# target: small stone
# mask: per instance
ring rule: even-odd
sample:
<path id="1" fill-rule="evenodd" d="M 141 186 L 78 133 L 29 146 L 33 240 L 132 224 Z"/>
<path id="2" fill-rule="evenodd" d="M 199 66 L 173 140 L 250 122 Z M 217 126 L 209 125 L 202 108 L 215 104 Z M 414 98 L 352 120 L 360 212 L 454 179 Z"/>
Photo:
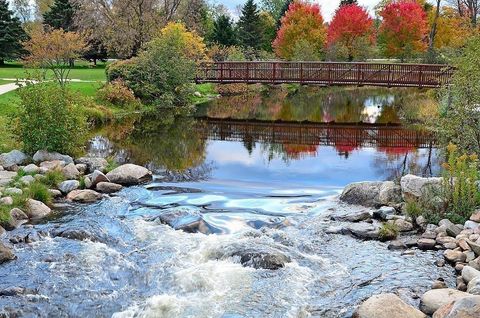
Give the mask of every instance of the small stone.
<path id="1" fill-rule="evenodd" d="M 37 165 L 33 164 L 30 164 L 23 168 L 23 171 L 28 174 L 35 174 L 39 173 L 39 167 Z"/>
<path id="2" fill-rule="evenodd" d="M 12 250 L 0 242 L 0 264 L 2 264 L 8 261 L 15 259 L 15 256 Z"/>
<path id="3" fill-rule="evenodd" d="M 88 173 L 87 172 L 87 170 L 88 168 L 86 164 L 76 164 L 75 166 L 78 171 L 82 174 Z"/>
<path id="4" fill-rule="evenodd" d="M 428 232 L 428 231 L 424 233 L 423 233 L 421 237 L 424 238 L 431 239 L 435 240 L 437 236 L 437 233 L 433 232 Z"/>
<path id="5" fill-rule="evenodd" d="M 51 213 L 51 209 L 43 203 L 39 201 L 31 199 L 28 199 L 26 203 L 26 212 L 30 219 L 38 219 L 43 218 L 47 216 Z"/>
<path id="6" fill-rule="evenodd" d="M 19 182 L 25 185 L 28 185 L 35 181 L 35 178 L 33 176 L 29 175 L 21 177 L 19 181 L 21 181 Z"/>
<path id="7" fill-rule="evenodd" d="M 5 205 L 9 206 L 13 205 L 14 201 L 13 203 L 13 198 L 11 197 L 3 197 L 5 198 L 0 198 L 0 205 Z"/>
<path id="8" fill-rule="evenodd" d="M 443 254 L 446 260 L 452 263 L 461 262 L 465 262 L 466 258 L 465 254 L 461 253 L 463 252 L 452 250 L 446 250 Z"/>
<path id="9" fill-rule="evenodd" d="M 67 195 L 67 200 L 68 200 L 81 203 L 92 203 L 97 201 L 101 199 L 102 195 L 92 190 L 74 190 Z"/>
<path id="10" fill-rule="evenodd" d="M 440 259 L 435 261 L 435 265 L 438 267 L 444 267 L 445 265 L 445 261 L 444 259 Z"/>
<path id="11" fill-rule="evenodd" d="M 394 294 L 379 294 L 371 297 L 359 306 L 352 317 L 359 318 L 425 318 L 426 316 L 418 310 L 402 301 L 399 297 Z"/>
<path id="12" fill-rule="evenodd" d="M 432 239 L 420 238 L 417 242 L 418 247 L 423 250 L 430 250 L 434 249 L 435 245 L 436 245 L 436 241 Z"/>
<path id="13" fill-rule="evenodd" d="M 388 216 L 393 215 L 397 212 L 396 211 L 393 207 L 384 206 L 379 209 L 374 211 L 373 214 L 374 219 L 387 220 Z"/>
<path id="14" fill-rule="evenodd" d="M 401 232 L 405 232 L 412 231 L 413 229 L 413 224 L 405 220 L 399 219 L 393 221 L 389 221 L 389 223 L 393 223 L 398 229 Z"/>
<path id="15" fill-rule="evenodd" d="M 19 195 L 19 196 L 23 194 L 23 191 L 21 189 L 15 188 L 7 188 L 4 190 L 4 194 L 7 195 Z"/>
<path id="16" fill-rule="evenodd" d="M 396 240 L 389 243 L 388 248 L 390 250 L 403 250 L 407 248 L 407 247 L 404 242 L 403 242 L 400 240 Z"/>
<path id="17" fill-rule="evenodd" d="M 466 220 L 464 228 L 465 227 L 467 229 L 475 230 L 475 229 L 479 228 L 480 224 L 476 222 L 472 221 L 467 221 Z M 470 233 L 473 234 L 473 233 L 474 232 Z"/>
<path id="18" fill-rule="evenodd" d="M 468 266 L 464 266 L 461 275 L 463 280 L 467 283 L 468 283 L 472 280 L 477 277 L 480 277 L 480 271 L 477 270 L 472 267 Z"/>
<path id="19" fill-rule="evenodd" d="M 48 171 L 55 170 L 59 170 L 64 168 L 66 164 L 64 161 L 54 160 L 56 161 L 47 161 L 40 163 L 40 168 L 46 169 Z"/>
<path id="20" fill-rule="evenodd" d="M 68 180 L 63 182 L 62 182 L 58 185 L 58 189 L 64 194 L 67 194 L 73 191 L 78 189 L 80 186 L 80 182 L 76 180 Z"/>
<path id="21" fill-rule="evenodd" d="M 62 192 L 58 190 L 54 189 L 50 189 L 48 190 L 52 197 L 56 199 L 57 198 L 63 197 L 62 196 Z"/>
<path id="22" fill-rule="evenodd" d="M 480 244 L 475 243 L 471 241 L 467 241 L 467 242 L 471 249 L 475 254 L 475 255 L 480 256 Z"/>
<path id="23" fill-rule="evenodd" d="M 470 220 L 477 223 L 480 223 L 480 211 L 477 211 L 471 215 Z"/>
<path id="24" fill-rule="evenodd" d="M 92 187 L 95 187 L 98 183 L 103 182 L 110 182 L 110 181 L 101 171 L 97 170 L 96 170 L 92 173 L 91 177 L 92 183 Z"/>
<path id="25" fill-rule="evenodd" d="M 436 280 L 432 285 L 432 289 L 440 289 L 447 288 L 447 286 L 445 282 L 441 280 Z"/>
<path id="26" fill-rule="evenodd" d="M 78 179 L 81 173 L 80 172 L 73 163 L 70 163 L 63 168 L 62 171 L 66 179 L 70 180 L 74 180 Z"/>
<path id="27" fill-rule="evenodd" d="M 115 193 L 121 190 L 122 190 L 123 186 L 116 184 L 108 182 L 99 182 L 96 187 L 98 191 L 104 193 L 108 194 Z"/>
<path id="28" fill-rule="evenodd" d="M 420 306 L 420 310 L 426 314 L 431 315 L 441 307 L 450 303 L 456 300 L 464 297 L 469 296 L 469 294 L 453 289 L 445 288 L 443 289 L 434 289 L 426 292 L 421 298 Z"/>

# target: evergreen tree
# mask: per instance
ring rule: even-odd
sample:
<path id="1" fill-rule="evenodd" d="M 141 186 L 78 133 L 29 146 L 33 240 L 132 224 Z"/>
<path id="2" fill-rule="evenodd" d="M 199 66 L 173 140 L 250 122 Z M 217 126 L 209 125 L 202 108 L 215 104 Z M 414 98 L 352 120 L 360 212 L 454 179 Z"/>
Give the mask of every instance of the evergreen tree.
<path id="1" fill-rule="evenodd" d="M 281 21 L 282 19 L 285 15 L 288 10 L 290 5 L 293 1 L 294 0 L 286 0 L 284 4 L 278 17 L 277 24 L 277 28 L 278 30 L 281 26 Z"/>
<path id="2" fill-rule="evenodd" d="M 219 44 L 227 46 L 231 46 L 236 44 L 236 36 L 234 28 L 231 19 L 225 15 L 220 15 L 214 22 L 212 38 L 212 41 Z"/>
<path id="3" fill-rule="evenodd" d="M 43 15 L 44 24 L 49 26 L 55 29 L 62 29 L 65 31 L 75 31 L 74 24 L 74 20 L 75 8 L 70 2 L 70 0 L 55 0 L 50 10 Z"/>
<path id="4" fill-rule="evenodd" d="M 253 0 L 248 0 L 242 9 L 242 13 L 239 20 L 238 25 L 238 33 L 241 46 L 252 48 L 256 50 L 260 48 L 263 42 L 263 35 L 259 13 L 257 6 Z"/>
<path id="5" fill-rule="evenodd" d="M 358 1 L 356 0 L 341 0 L 340 5 L 340 7 L 343 6 L 347 5 L 358 4 Z"/>
<path id="6" fill-rule="evenodd" d="M 7 0 L 0 0 L 0 65 L 4 64 L 5 60 L 15 59 L 20 57 L 25 52 L 21 43 L 22 41 L 27 40 L 28 36 L 22 28 L 20 20 L 16 17 L 15 17 L 13 12 L 9 10 Z"/>

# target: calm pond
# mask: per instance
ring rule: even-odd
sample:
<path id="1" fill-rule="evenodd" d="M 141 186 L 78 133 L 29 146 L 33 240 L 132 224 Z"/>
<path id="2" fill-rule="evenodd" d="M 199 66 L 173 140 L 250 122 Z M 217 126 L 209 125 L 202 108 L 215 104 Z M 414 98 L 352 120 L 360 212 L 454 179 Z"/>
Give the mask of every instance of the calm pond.
<path id="1" fill-rule="evenodd" d="M 449 284 L 454 284 L 451 267 L 438 268 L 433 263 L 440 256 L 435 252 L 418 252 L 412 257 L 389 251 L 384 243 L 360 241 L 346 236 L 324 234 L 327 227 L 337 223 L 330 220 L 331 211 L 346 209 L 334 199 L 348 182 L 393 179 L 410 172 L 421 175 L 437 175 L 439 167 L 433 139 L 425 133 L 407 129 L 402 124 L 402 106 L 415 101 L 423 93 L 417 90 L 303 88 L 295 93 L 278 89 L 218 99 L 197 107 L 195 117 L 175 117 L 162 114 L 161 118 L 126 119 L 97 131 L 87 147 L 90 155 L 114 157 L 119 163 L 130 162 L 148 166 L 158 177 L 149 185 L 125 189 L 116 196 L 91 206 L 70 206 L 57 212 L 57 217 L 49 222 L 20 230 L 12 235 L 31 235 L 34 244 L 15 245 L 18 259 L 0 267 L 0 289 L 17 286 L 31 290 L 26 295 L 0 298 L 0 309 L 26 317 L 261 317 L 349 317 L 358 303 L 375 293 L 396 291 L 413 304 L 417 295 L 429 288 L 433 280 L 442 277 Z M 234 251 L 251 249 L 282 253 L 292 261 L 277 271 L 242 266 Z M 201 218 L 205 225 L 200 234 L 177 231 L 157 221 L 157 216 L 179 210 L 188 217 L 178 222 L 188 222 L 191 217 Z M 91 239 L 85 241 L 54 237 L 53 232 L 71 230 Z"/>

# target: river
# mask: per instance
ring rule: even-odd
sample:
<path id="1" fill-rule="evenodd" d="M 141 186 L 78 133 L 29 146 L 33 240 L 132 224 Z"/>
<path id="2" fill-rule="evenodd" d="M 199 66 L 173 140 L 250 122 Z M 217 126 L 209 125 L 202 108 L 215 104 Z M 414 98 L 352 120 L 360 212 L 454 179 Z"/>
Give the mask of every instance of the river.
<path id="1" fill-rule="evenodd" d="M 115 196 L 94 205 L 67 205 L 58 208 L 50 220 L 11 232 L 8 238 L 29 236 L 30 244 L 15 244 L 16 260 L 0 266 L 0 291 L 12 287 L 26 288 L 22 295 L 0 297 L 0 312 L 19 317 L 304 317 L 347 318 L 361 301 L 379 292 L 397 292 L 411 304 L 440 277 L 453 286 L 453 270 L 449 267 L 438 268 L 433 263 L 442 256 L 435 252 L 415 252 L 413 256 L 387 250 L 387 245 L 379 242 L 357 240 L 347 236 L 325 234 L 325 229 L 337 223 L 330 220 L 330 214 L 353 208 L 340 204 L 335 198 L 346 184 L 357 181 L 394 179 L 408 172 L 424 175 L 438 174 L 439 166 L 433 140 L 421 132 L 405 129 L 399 110 L 407 95 L 420 93 L 406 90 L 348 89 L 305 89 L 293 94 L 280 90 L 221 98 L 198 107 L 194 117 L 161 116 L 148 119 L 127 119 L 96 131 L 87 148 L 89 154 L 114 157 L 119 163 L 132 162 L 148 166 L 157 176 L 151 184 L 125 189 Z M 258 269 L 243 266 L 232 251 L 252 248 L 279 252 L 292 260 L 278 270 Z M 173 211 L 186 211 L 201 218 L 205 225 L 203 233 L 185 233 L 160 223 L 156 217 Z M 86 240 L 66 239 L 53 233 L 73 231 Z"/>

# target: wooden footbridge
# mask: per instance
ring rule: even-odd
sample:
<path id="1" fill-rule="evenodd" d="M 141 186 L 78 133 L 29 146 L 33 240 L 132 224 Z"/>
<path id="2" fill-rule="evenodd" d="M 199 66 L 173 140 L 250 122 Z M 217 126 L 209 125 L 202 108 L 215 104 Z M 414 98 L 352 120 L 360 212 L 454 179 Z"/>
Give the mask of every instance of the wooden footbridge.
<path id="1" fill-rule="evenodd" d="M 331 86 L 347 85 L 368 86 L 397 87 L 437 88 L 448 83 L 455 69 L 447 65 L 425 64 L 357 63 L 317 62 L 287 62 L 276 61 L 272 62 L 219 62 L 203 63 L 197 68 L 196 83 L 253 83 L 276 84 L 292 83 Z"/>
<path id="2" fill-rule="evenodd" d="M 396 124 L 376 124 L 356 123 L 348 124 L 280 121 L 247 120 L 237 119 L 230 119 L 196 118 L 198 123 L 197 131 L 202 137 L 214 140 L 237 141 L 253 140 L 259 142 L 289 145 L 332 146 L 340 148 L 347 147 L 351 149 L 366 147 L 371 147 L 385 149 L 395 154 L 395 150 L 423 148 L 430 148 L 436 143 L 431 133 L 406 129 Z"/>

